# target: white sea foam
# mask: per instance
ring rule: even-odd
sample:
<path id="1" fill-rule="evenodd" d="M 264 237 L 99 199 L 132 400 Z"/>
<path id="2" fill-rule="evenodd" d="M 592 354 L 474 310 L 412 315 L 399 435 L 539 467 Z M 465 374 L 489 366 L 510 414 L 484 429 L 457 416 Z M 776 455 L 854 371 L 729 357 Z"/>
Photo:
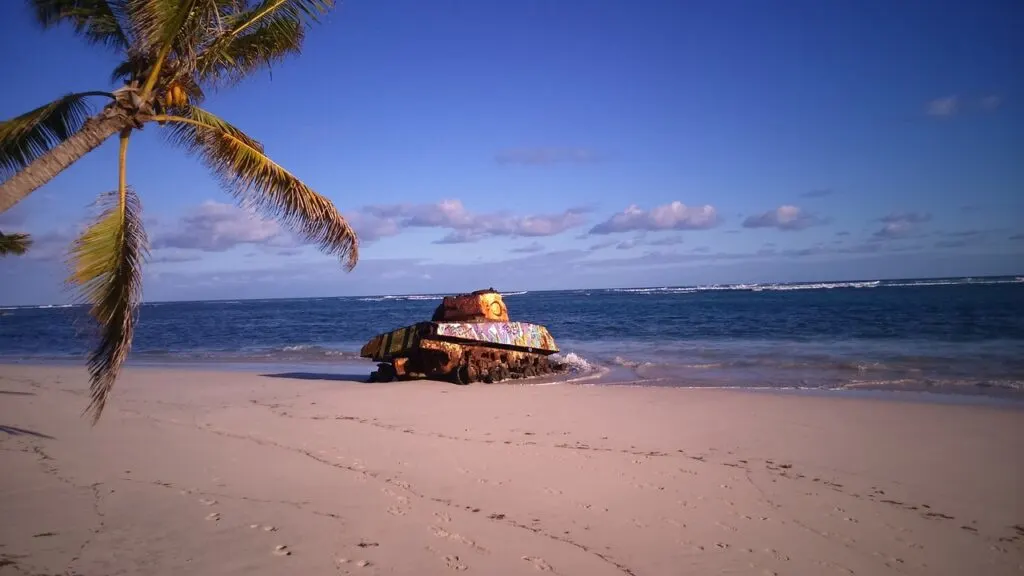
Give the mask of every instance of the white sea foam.
<path id="1" fill-rule="evenodd" d="M 417 301 L 440 300 L 444 297 L 441 295 L 427 295 L 389 295 L 357 298 L 360 301 L 372 302 L 391 301 Z"/>
<path id="2" fill-rule="evenodd" d="M 574 352 L 564 353 L 557 353 L 549 356 L 550 362 L 565 369 L 570 374 L 574 374 L 577 376 L 552 382 L 549 384 L 573 384 L 601 378 L 610 372 L 609 368 L 592 363 L 581 356 Z"/>
<path id="3" fill-rule="evenodd" d="M 570 352 L 566 354 L 556 353 L 549 356 L 549 360 L 554 363 L 565 366 L 568 369 L 576 371 L 590 371 L 593 367 L 589 362 L 574 352 Z"/>
<path id="4" fill-rule="evenodd" d="M 631 360 L 624 358 L 621 356 L 615 356 L 612 361 L 613 364 L 629 368 L 636 368 L 650 366 L 653 364 L 651 362 L 647 362 Z"/>
<path id="5" fill-rule="evenodd" d="M 398 301 L 421 301 L 440 300 L 444 298 L 444 295 L 422 294 L 417 295 L 394 295 L 370 296 L 357 298 L 357 300 L 367 302 Z M 525 295 L 530 291 L 516 291 L 514 292 L 508 292 L 500 293 L 504 297 Z"/>
<path id="6" fill-rule="evenodd" d="M 845 289 L 853 288 L 858 289 L 886 287 L 920 287 L 971 284 L 976 285 L 1024 283 L 1024 276 L 1011 278 L 981 278 L 928 279 L 904 281 L 850 281 L 799 283 L 768 283 L 684 286 L 674 287 L 619 288 L 610 290 L 610 292 L 636 294 L 682 294 L 711 291 L 783 291 Z"/>

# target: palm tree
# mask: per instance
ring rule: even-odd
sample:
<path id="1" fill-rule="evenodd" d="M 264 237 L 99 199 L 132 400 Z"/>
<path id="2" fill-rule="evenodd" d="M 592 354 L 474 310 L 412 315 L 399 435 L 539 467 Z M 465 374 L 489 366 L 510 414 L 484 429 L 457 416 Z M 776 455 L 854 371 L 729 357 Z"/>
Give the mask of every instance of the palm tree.
<path id="1" fill-rule="evenodd" d="M 268 157 L 260 143 L 229 123 L 201 107 L 206 91 L 232 86 L 247 76 L 300 51 L 307 27 L 334 8 L 334 0 L 27 0 L 37 21 L 44 29 L 67 23 L 89 44 L 114 50 L 122 60 L 112 73 L 115 90 L 72 93 L 0 124 L 0 210 L 1 214 L 115 134 L 119 138 L 118 189 L 99 196 L 100 215 L 71 245 L 69 285 L 79 290 L 99 328 L 99 342 L 88 358 L 91 400 L 85 410 L 96 424 L 130 347 L 141 298 L 141 274 L 148 247 L 139 198 L 127 182 L 126 159 L 131 135 L 154 122 L 166 133 L 168 141 L 201 158 L 228 192 L 242 203 L 279 220 L 300 237 L 341 260 L 349 272 L 358 261 L 358 239 L 353 229 L 332 203 Z M 105 98 L 103 109 L 93 114 L 90 99 Z"/>
<path id="2" fill-rule="evenodd" d="M 0 256 L 13 255 L 23 255 L 31 245 L 32 241 L 27 234 L 13 233 L 15 234 L 4 234 L 0 231 Z"/>

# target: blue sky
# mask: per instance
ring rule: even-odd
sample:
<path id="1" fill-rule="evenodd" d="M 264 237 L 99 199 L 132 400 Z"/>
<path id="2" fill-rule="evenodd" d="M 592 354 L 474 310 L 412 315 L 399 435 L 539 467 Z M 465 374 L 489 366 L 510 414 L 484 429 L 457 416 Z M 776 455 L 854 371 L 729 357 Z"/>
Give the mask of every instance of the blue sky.
<path id="1" fill-rule="evenodd" d="M 211 94 L 204 105 L 262 140 L 269 155 L 337 204 L 355 225 L 362 239 L 360 264 L 350 273 L 277 226 L 241 211 L 198 161 L 165 144 L 156 125 L 135 136 L 129 151 L 129 180 L 141 195 L 152 247 L 145 283 L 146 300 L 307 296 L 465 291 L 490 286 L 504 290 L 1024 273 L 1024 37 L 1018 33 L 1024 6 L 1019 0 L 902 2 L 865 1 L 691 2 L 640 0 L 633 2 L 476 1 L 446 2 L 347 0 L 309 34 L 302 55 L 229 90 Z M 116 149 L 110 141 L 0 217 L 0 230 L 32 232 L 38 240 L 32 255 L 0 261 L 0 305 L 65 302 L 63 255 L 97 194 L 116 187 Z M 0 50 L 27 55 L 5 65 L 0 117 L 9 118 L 68 92 L 106 88 L 116 56 L 78 41 L 68 29 L 38 30 L 20 1 L 0 5 Z"/>

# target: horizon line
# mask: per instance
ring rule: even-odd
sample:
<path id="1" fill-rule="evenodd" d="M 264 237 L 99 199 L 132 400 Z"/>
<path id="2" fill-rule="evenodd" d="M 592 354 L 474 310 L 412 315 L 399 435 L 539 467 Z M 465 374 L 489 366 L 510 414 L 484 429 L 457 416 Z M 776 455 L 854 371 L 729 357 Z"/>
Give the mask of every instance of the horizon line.
<path id="1" fill-rule="evenodd" d="M 918 277 L 885 277 L 833 280 L 802 280 L 783 282 L 753 282 L 670 285 L 546 289 L 497 290 L 504 295 L 515 295 L 525 293 L 544 293 L 595 290 L 648 290 L 718 286 L 726 287 L 745 286 L 818 284 L 863 283 L 891 281 L 915 281 L 971 279 L 1023 278 L 1024 272 L 1015 274 Z M 360 294 L 325 296 L 303 296 L 252 298 L 220 298 L 193 300 L 143 300 L 139 305 L 154 304 L 176 304 L 222 302 L 284 301 L 291 300 L 326 299 L 361 298 L 406 298 L 414 296 L 445 296 L 471 293 L 467 292 L 414 292 L 399 294 Z M 44 304 L 0 305 L 0 309 L 55 307 L 85 307 L 91 305 L 86 303 L 46 303 Z"/>

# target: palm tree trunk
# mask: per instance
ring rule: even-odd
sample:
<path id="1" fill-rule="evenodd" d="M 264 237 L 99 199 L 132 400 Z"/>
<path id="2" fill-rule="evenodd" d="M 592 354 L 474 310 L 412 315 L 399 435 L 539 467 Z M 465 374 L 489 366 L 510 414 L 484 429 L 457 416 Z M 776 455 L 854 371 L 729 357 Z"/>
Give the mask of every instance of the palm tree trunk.
<path id="1" fill-rule="evenodd" d="M 110 137 L 131 125 L 131 121 L 124 112 L 115 108 L 108 108 L 86 121 L 80 130 L 45 154 L 41 156 L 6 181 L 0 183 L 0 214 L 5 211 L 46 183 L 83 156 L 97 147 Z"/>

